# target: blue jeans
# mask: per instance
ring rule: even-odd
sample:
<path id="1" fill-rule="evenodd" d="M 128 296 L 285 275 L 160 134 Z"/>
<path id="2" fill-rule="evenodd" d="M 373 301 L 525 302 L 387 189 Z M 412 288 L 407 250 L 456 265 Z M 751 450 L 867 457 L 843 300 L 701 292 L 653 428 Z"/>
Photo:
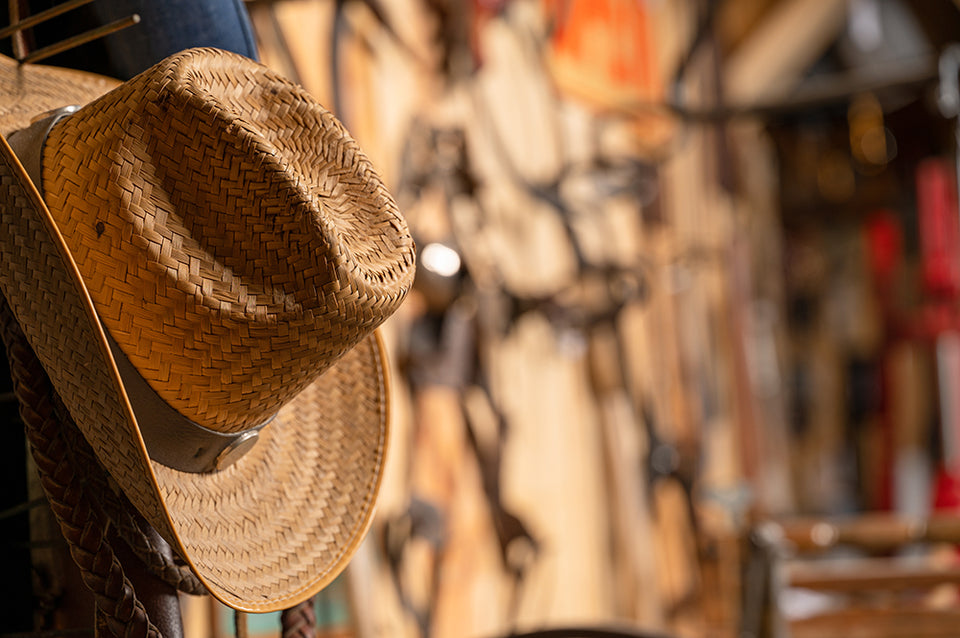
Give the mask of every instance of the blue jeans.
<path id="1" fill-rule="evenodd" d="M 45 60 L 41 63 L 91 71 L 126 80 L 172 54 L 191 47 L 208 46 L 232 51 L 254 59 L 258 57 L 250 21 L 242 0 L 95 0 L 90 4 L 69 12 L 34 29 L 37 49 L 81 32 L 137 13 L 141 19 L 140 23 L 95 41 Z M 60 2 L 51 0 L 29 0 L 29 13 L 34 14 Z"/>

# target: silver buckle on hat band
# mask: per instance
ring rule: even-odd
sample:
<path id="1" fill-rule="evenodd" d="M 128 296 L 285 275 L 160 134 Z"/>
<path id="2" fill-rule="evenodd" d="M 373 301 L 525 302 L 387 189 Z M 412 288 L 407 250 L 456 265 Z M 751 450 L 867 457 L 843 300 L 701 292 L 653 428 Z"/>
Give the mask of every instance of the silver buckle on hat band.
<path id="1" fill-rule="evenodd" d="M 195 423 L 178 412 L 153 390 L 132 364 L 106 329 L 105 334 L 130 403 L 134 410 L 142 438 L 152 459 L 169 467 L 186 472 L 201 473 L 222 470 L 235 462 L 251 449 L 258 439 L 260 430 L 273 420 L 275 415 L 260 425 L 235 433 L 221 433 Z"/>
<path id="2" fill-rule="evenodd" d="M 160 397 L 139 373 L 104 326 L 103 329 L 150 458 L 173 469 L 193 473 L 205 473 L 221 470 L 233 464 L 253 447 L 259 438 L 259 433 L 275 416 L 255 427 L 234 433 L 222 433 L 199 425 L 181 414 Z M 12 133 L 6 139 L 36 187 L 42 194 L 42 151 L 47 136 L 58 120 L 76 111 L 78 107 L 70 106 L 49 112 L 34 120 L 29 127 Z"/>

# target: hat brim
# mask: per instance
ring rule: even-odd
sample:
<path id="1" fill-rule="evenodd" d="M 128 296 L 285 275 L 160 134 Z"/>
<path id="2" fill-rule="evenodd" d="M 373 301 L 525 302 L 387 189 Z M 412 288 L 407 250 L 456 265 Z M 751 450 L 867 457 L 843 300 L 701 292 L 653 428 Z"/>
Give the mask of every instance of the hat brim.
<path id="1" fill-rule="evenodd" d="M 181 554 L 215 597 L 236 610 L 263 612 L 286 608 L 305 600 L 331 582 L 346 565 L 369 528 L 382 476 L 388 433 L 388 382 L 384 347 L 377 333 L 370 335 L 286 406 L 262 432 L 257 445 L 225 471 L 203 474 L 180 472 L 150 460 L 96 311 L 74 261 L 45 203 L 6 141 L 0 137 L 0 280 L 0 286 L 25 334 L 74 420 L 120 489 L 158 531 Z M 51 77 L 43 76 L 44 68 L 32 68 L 27 90 L 46 80 L 55 86 L 66 73 L 74 82 L 74 91 L 60 84 L 59 104 L 34 100 L 35 112 L 91 98 L 88 94 L 113 88 L 100 77 L 50 68 Z M 12 129 L 9 116 L 0 126 L 4 135 Z M 28 119 L 25 110 L 13 124 L 24 125 Z"/>

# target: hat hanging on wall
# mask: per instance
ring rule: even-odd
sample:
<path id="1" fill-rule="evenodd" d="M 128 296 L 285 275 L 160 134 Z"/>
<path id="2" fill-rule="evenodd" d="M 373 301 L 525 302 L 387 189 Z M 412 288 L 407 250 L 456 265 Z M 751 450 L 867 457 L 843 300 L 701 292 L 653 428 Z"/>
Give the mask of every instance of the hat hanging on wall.
<path id="1" fill-rule="evenodd" d="M 261 612 L 289 607 L 313 595 L 341 572 L 368 529 L 383 470 L 388 424 L 386 365 L 377 327 L 398 307 L 413 280 L 415 252 L 406 224 L 374 168 L 339 122 L 299 87 L 247 58 L 213 49 L 192 49 L 170 57 L 125 84 L 80 72 L 0 61 L 0 283 L 0 287 L 62 400 L 117 486 L 194 570 L 215 597 L 238 610 Z"/>

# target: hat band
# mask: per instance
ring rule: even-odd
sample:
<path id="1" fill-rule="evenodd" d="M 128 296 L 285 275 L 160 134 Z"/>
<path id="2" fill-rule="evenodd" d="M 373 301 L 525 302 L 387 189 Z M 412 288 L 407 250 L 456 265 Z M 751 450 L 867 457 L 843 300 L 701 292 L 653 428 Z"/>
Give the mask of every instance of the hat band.
<path id="1" fill-rule="evenodd" d="M 61 119 L 77 111 L 80 107 L 74 104 L 43 113 L 33 119 L 27 128 L 15 131 L 9 134 L 7 138 L 8 143 L 39 192 L 43 194 L 42 179 L 42 152 L 47 136 L 55 124 Z"/>
<path id="2" fill-rule="evenodd" d="M 224 433 L 204 427 L 183 416 L 159 396 L 139 373 L 104 326 L 104 332 L 129 401 L 133 409 L 141 435 L 151 459 L 169 467 L 185 472 L 202 473 L 222 470 L 231 465 L 251 449 L 258 439 L 260 430 L 274 419 L 276 414 L 257 426 L 235 433 Z"/>
<path id="3" fill-rule="evenodd" d="M 193 473 L 205 473 L 225 469 L 251 449 L 258 439 L 260 430 L 274 419 L 275 414 L 259 425 L 236 433 L 224 433 L 201 426 L 181 414 L 158 395 L 130 361 L 104 325 L 100 322 L 149 456 L 152 460 L 177 470 Z M 36 187 L 42 194 L 42 151 L 47 135 L 58 120 L 76 111 L 78 107 L 68 106 L 48 113 L 32 122 L 28 128 L 10 133 L 8 142 Z"/>

